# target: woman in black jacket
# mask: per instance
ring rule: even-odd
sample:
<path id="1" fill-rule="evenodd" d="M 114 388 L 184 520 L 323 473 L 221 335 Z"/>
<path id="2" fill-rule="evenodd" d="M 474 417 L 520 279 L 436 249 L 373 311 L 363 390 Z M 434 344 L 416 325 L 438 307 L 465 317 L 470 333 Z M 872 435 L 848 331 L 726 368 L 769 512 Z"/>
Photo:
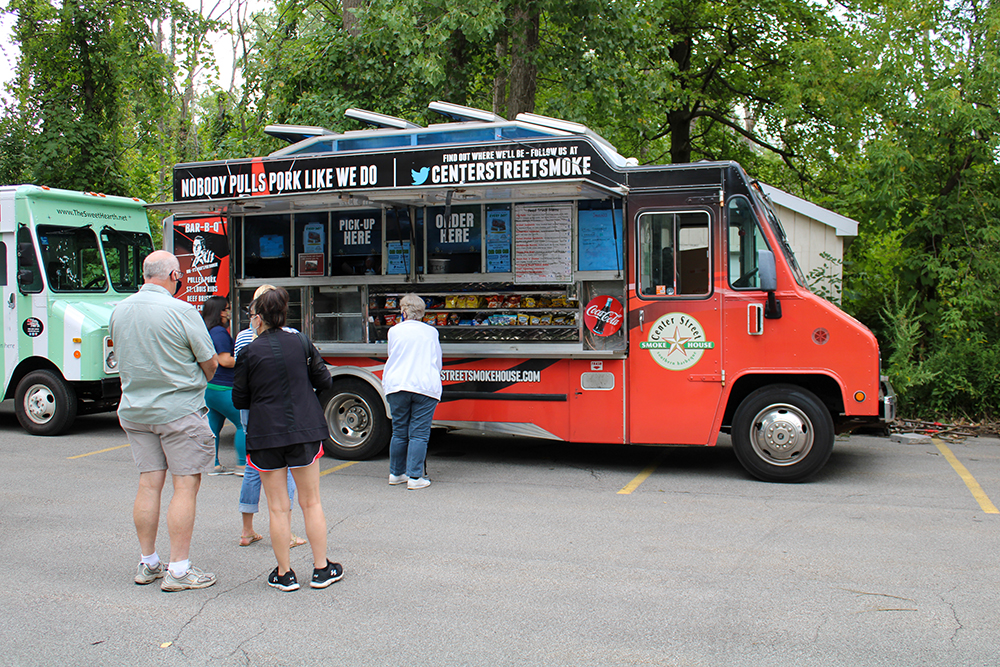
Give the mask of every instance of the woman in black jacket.
<path id="1" fill-rule="evenodd" d="M 237 408 L 249 410 L 247 446 L 248 464 L 259 470 L 269 509 L 271 542 L 278 564 L 268 577 L 268 584 L 285 591 L 297 590 L 299 585 L 290 566 L 290 509 L 286 483 L 286 468 L 290 469 L 296 483 L 305 520 L 306 534 L 313 552 L 314 568 L 310 586 L 323 589 L 344 576 L 340 563 L 331 563 L 326 556 L 326 523 L 319 492 L 319 460 L 323 452 L 321 442 L 330 435 L 316 391 L 331 387 L 331 377 L 319 352 L 304 335 L 283 330 L 288 306 L 288 294 L 283 288 L 277 288 L 262 295 L 250 305 L 250 324 L 259 336 L 237 356 L 232 401 Z"/>

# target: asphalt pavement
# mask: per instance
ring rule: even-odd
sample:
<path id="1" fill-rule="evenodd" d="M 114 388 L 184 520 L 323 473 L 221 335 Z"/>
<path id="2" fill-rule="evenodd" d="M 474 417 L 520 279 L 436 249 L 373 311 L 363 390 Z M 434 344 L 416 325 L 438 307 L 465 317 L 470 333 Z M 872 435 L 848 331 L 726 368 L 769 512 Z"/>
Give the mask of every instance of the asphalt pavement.
<path id="1" fill-rule="evenodd" d="M 256 526 L 266 539 L 240 548 L 239 477 L 203 477 L 191 562 L 218 575 L 215 587 L 172 594 L 132 583 L 139 552 L 130 513 L 138 479 L 127 442 L 113 414 L 79 417 L 70 435 L 42 439 L 22 432 L 7 402 L 0 407 L 0 610 L 0 665 L 299 665 L 514 666 L 531 665 L 800 666 L 998 665 L 1000 517 L 1000 441 L 991 437 L 908 445 L 869 435 L 839 439 L 828 466 L 810 483 L 789 485 L 760 483 L 743 472 L 726 440 L 711 448 L 650 448 L 571 444 L 464 432 L 434 436 L 427 462 L 432 485 L 418 492 L 387 484 L 387 458 L 358 462 L 321 460 L 330 558 L 344 564 L 345 578 L 327 589 L 282 593 L 265 585 L 273 563 L 264 504 Z M 308 546 L 292 550 L 292 567 L 307 581 L 312 564 Z M 223 437 L 223 463 L 234 463 L 231 430 Z M 163 512 L 158 552 L 170 553 Z M 292 530 L 304 535 L 301 512 L 295 509 Z"/>

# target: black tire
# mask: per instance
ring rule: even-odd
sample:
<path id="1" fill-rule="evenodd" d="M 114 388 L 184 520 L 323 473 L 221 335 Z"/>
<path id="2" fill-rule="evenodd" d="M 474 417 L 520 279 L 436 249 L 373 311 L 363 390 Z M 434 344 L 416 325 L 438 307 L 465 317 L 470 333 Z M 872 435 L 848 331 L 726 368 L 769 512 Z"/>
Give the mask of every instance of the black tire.
<path id="1" fill-rule="evenodd" d="M 321 394 L 320 399 L 331 436 L 324 445 L 325 452 L 336 458 L 351 460 L 362 460 L 378 455 L 388 447 L 391 436 L 391 422 L 385 411 L 381 396 L 370 384 L 358 379 L 335 380 L 333 387 Z"/>
<path id="2" fill-rule="evenodd" d="M 39 370 L 29 373 L 18 383 L 15 394 L 15 411 L 18 421 L 26 431 L 34 435 L 51 436 L 60 434 L 71 426 L 77 414 L 77 399 L 74 388 L 63 380 L 57 373 L 47 370 Z"/>
<path id="3" fill-rule="evenodd" d="M 760 480 L 771 482 L 800 482 L 808 480 L 826 464 L 832 452 L 835 434 L 831 414 L 812 392 L 794 385 L 781 384 L 758 389 L 745 398 L 736 411 L 731 432 L 733 446 L 738 460 L 749 473 Z"/>

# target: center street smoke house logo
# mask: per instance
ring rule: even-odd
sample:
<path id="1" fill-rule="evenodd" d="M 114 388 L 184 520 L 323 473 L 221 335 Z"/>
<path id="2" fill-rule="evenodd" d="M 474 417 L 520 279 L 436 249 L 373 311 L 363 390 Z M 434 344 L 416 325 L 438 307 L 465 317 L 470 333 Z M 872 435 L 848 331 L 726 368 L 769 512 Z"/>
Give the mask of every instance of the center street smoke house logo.
<path id="1" fill-rule="evenodd" d="M 640 348 L 649 351 L 653 359 L 660 365 L 669 370 L 679 371 L 691 368 L 701 359 L 704 350 L 714 348 L 714 342 L 706 341 L 704 330 L 698 321 L 684 313 L 674 312 L 662 316 L 652 324 L 647 340 L 640 343 Z"/>

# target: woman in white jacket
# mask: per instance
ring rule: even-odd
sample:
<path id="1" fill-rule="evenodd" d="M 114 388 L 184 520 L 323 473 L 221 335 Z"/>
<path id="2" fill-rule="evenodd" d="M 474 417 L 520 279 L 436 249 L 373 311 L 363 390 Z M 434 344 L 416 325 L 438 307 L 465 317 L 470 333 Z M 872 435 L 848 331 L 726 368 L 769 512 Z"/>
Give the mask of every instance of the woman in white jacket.
<path id="1" fill-rule="evenodd" d="M 388 331 L 388 358 L 383 371 L 382 384 L 391 409 L 392 427 L 389 461 L 390 466 L 389 485 L 407 484 L 408 489 L 423 489 L 431 484 L 425 475 L 424 465 L 433 415 L 442 393 L 441 379 L 442 353 L 437 329 L 421 321 L 425 310 L 424 300 L 414 294 L 406 294 L 400 302 L 403 320 Z"/>

